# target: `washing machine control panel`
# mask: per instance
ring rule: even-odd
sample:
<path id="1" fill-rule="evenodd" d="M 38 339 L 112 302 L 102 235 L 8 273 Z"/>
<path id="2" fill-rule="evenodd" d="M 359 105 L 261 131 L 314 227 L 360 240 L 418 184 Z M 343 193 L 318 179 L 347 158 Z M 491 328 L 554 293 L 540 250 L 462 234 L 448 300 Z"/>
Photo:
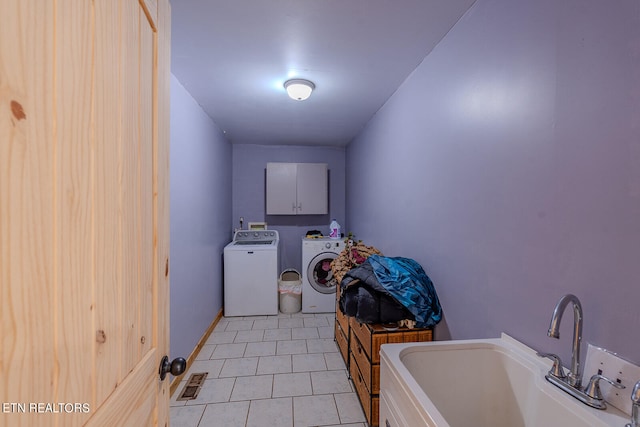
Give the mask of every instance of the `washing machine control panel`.
<path id="1" fill-rule="evenodd" d="M 234 235 L 234 242 L 241 244 L 248 244 L 254 242 L 271 242 L 279 238 L 278 231 L 274 230 L 249 231 L 247 230 L 237 230 Z"/>

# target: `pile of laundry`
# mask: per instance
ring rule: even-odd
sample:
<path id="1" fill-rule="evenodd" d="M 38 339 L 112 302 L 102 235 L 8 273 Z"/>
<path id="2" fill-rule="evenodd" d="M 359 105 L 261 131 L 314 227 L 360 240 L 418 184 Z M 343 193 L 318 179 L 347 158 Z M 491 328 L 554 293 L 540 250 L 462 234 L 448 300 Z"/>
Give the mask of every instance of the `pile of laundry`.
<path id="1" fill-rule="evenodd" d="M 374 254 L 383 255 L 376 247 L 364 245 L 361 241 L 355 242 L 348 237 L 345 241 L 345 247 L 341 253 L 332 261 L 330 266 L 334 276 L 338 281 L 339 284 L 347 272 L 353 268 L 362 264 L 370 256 Z"/>
<path id="2" fill-rule="evenodd" d="M 364 245 L 360 241 L 356 244 L 349 240 L 344 250 L 331 264 L 333 275 L 340 285 L 339 308 L 345 315 L 355 317 L 360 323 L 401 323 L 411 327 L 432 327 L 442 319 L 442 310 L 433 284 L 420 265 L 412 259 L 400 257 L 386 257 L 376 248 Z"/>

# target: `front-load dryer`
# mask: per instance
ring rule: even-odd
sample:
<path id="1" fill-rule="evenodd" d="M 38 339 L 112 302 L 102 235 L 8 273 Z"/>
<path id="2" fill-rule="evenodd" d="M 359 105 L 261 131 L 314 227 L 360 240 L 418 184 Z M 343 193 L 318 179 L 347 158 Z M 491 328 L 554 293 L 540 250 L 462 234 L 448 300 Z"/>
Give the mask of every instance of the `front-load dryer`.
<path id="1" fill-rule="evenodd" d="M 342 239 L 318 238 L 305 238 L 302 239 L 302 313 L 316 313 L 335 312 L 336 300 L 336 289 L 339 284 L 333 274 L 330 267 L 331 262 L 341 253 L 344 248 L 344 243 Z"/>

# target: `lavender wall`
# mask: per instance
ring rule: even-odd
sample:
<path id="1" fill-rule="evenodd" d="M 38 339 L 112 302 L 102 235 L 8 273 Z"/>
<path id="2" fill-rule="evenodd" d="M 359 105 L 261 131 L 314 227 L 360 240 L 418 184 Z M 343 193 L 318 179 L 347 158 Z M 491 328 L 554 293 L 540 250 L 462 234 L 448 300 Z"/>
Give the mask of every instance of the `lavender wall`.
<path id="1" fill-rule="evenodd" d="M 436 328 L 436 339 L 497 337 L 503 330 L 537 349 L 556 352 L 569 362 L 571 312 L 566 313 L 559 342 L 545 336 L 553 308 L 560 295 L 574 292 L 582 301 L 584 312 L 584 341 L 604 346 L 639 364 L 640 287 L 640 3 L 636 0 L 479 0 L 396 92 L 347 149 L 347 221 L 358 237 L 380 248 L 386 255 L 412 257 L 421 263 L 434 281 L 444 309 L 445 321 Z"/>
<path id="2" fill-rule="evenodd" d="M 279 146 L 269 146 L 246 144 L 233 144 L 233 192 L 232 219 L 227 226 L 229 230 L 239 226 L 239 218 L 244 217 L 246 229 L 248 221 L 254 222 L 267 221 L 269 229 L 279 230 L 281 243 L 280 250 L 280 271 L 286 268 L 294 268 L 302 273 L 301 258 L 301 239 L 309 229 L 317 229 L 328 235 L 330 219 L 335 217 L 344 230 L 348 230 L 345 220 L 345 149 L 341 147 Z M 329 215 L 274 216 L 265 214 L 265 178 L 267 162 L 327 163 L 329 170 Z"/>
<path id="3" fill-rule="evenodd" d="M 225 139 L 222 133 L 175 77 L 171 77 L 171 140 L 170 207 L 171 211 L 170 226 L 170 255 L 171 259 L 170 278 L 170 309 L 171 357 L 189 356 L 222 306 L 222 258 L 223 248 L 231 238 L 230 225 L 231 185 L 231 145 Z"/>

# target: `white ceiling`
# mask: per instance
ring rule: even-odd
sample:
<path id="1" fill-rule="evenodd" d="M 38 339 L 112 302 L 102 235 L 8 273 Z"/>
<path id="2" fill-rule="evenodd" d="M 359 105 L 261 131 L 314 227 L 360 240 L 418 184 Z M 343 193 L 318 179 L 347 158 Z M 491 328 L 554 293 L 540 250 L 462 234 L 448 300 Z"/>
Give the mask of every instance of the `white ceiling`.
<path id="1" fill-rule="evenodd" d="M 233 143 L 296 145 L 344 146 L 350 142 L 407 77 L 476 0 L 172 0 L 172 72 Z M 317 88 L 307 101 L 295 101 L 288 98 L 283 87 L 284 80 L 296 77 L 313 81 Z"/>

